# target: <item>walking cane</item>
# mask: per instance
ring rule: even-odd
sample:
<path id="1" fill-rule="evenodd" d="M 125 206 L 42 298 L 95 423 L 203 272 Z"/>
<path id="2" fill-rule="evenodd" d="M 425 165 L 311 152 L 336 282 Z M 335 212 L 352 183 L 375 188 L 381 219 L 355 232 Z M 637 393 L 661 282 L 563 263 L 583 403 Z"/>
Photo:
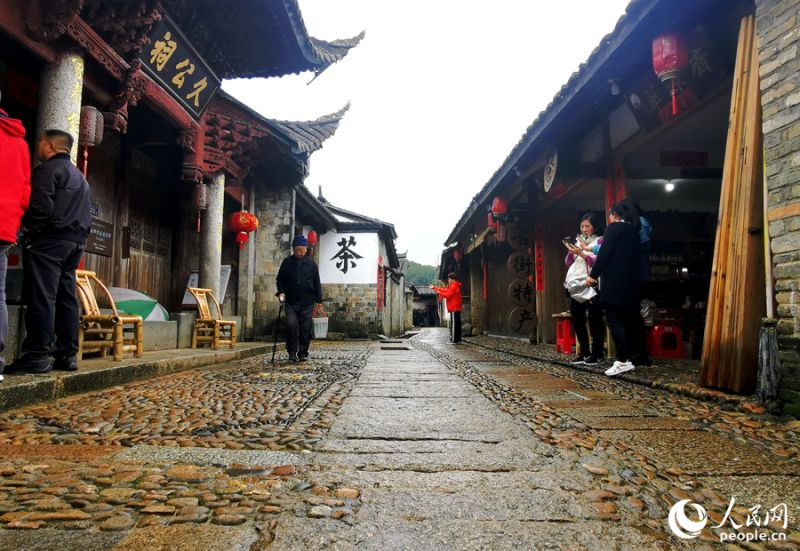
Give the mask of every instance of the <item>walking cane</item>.
<path id="1" fill-rule="evenodd" d="M 278 333 L 281 314 L 284 304 L 283 300 L 280 303 L 278 315 L 275 326 L 274 331 L 274 341 L 272 353 L 272 358 L 271 363 L 275 366 L 275 357 L 278 337 Z"/>

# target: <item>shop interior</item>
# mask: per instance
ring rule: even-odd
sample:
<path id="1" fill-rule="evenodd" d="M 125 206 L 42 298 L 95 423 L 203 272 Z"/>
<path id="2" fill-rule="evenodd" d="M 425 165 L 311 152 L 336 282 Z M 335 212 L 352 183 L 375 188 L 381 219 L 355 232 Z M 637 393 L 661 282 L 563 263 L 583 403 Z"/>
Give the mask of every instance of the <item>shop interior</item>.
<path id="1" fill-rule="evenodd" d="M 711 278 L 724 158 L 730 95 L 726 93 L 720 95 L 683 117 L 626 155 L 623 162 L 626 197 L 639 206 L 652 227 L 650 261 L 651 280 L 646 295 L 656 304 L 658 317 L 681 329 L 685 357 L 699 359 L 702 345 L 706 305 Z M 588 211 L 605 213 L 605 182 L 600 178 L 576 183 L 558 203 L 558 209 L 574 211 L 576 232 L 580 215 Z"/>

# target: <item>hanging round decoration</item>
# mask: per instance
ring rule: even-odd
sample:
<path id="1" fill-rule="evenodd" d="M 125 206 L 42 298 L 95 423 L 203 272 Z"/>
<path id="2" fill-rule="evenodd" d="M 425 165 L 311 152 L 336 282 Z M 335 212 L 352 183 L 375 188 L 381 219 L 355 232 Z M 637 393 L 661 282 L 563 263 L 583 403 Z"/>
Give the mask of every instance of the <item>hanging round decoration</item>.
<path id="1" fill-rule="evenodd" d="M 550 189 L 555 180 L 558 163 L 558 152 L 555 148 L 548 157 L 544 170 L 544 174 L 543 187 L 545 192 L 549 192 Z"/>
<path id="2" fill-rule="evenodd" d="M 533 312 L 530 308 L 522 307 L 518 307 L 513 310 L 509 316 L 509 326 L 512 331 L 518 334 L 527 335 L 531 334 L 535 330 L 536 320 L 535 314 Z"/>
<path id="3" fill-rule="evenodd" d="M 513 249 L 518 250 L 525 250 L 532 246 L 532 233 L 529 226 L 526 224 L 515 224 L 508 224 L 507 231 L 507 240 Z"/>
<path id="4" fill-rule="evenodd" d="M 525 251 L 516 251 L 509 256 L 507 263 L 507 267 L 510 273 L 514 275 L 517 278 L 524 278 L 533 273 L 533 261 L 531 256 Z"/>
<path id="5" fill-rule="evenodd" d="M 526 278 L 519 278 L 511 282 L 507 290 L 508 296 L 515 305 L 520 306 L 530 306 L 533 298 L 535 295 L 535 290 L 531 282 Z"/>

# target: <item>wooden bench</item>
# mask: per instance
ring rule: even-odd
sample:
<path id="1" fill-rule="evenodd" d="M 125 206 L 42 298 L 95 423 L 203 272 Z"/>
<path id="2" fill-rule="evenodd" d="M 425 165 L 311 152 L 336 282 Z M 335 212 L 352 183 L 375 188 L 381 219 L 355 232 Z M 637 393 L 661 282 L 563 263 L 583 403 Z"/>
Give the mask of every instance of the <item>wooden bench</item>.
<path id="1" fill-rule="evenodd" d="M 80 361 L 85 353 L 99 352 L 102 357 L 106 356 L 108 349 L 111 349 L 115 361 L 122 360 L 124 352 L 133 352 L 135 357 L 141 357 L 143 352 L 143 321 L 140 316 L 120 314 L 108 289 L 97 276 L 95 272 L 84 270 L 76 270 L 76 291 L 84 312 L 80 318 L 78 351 L 76 359 Z M 112 313 L 103 313 L 98 305 L 95 288 L 100 289 L 108 302 Z"/>
<path id="2" fill-rule="evenodd" d="M 214 296 L 211 289 L 195 288 L 190 287 L 189 290 L 197 302 L 198 308 L 198 317 L 195 321 L 192 337 L 192 348 L 196 348 L 200 344 L 208 342 L 215 351 L 222 345 L 228 345 L 233 349 L 237 340 L 237 326 L 236 321 L 219 319 L 223 316 L 222 308 Z M 216 308 L 217 316 L 212 315 L 208 302 L 213 302 Z"/>

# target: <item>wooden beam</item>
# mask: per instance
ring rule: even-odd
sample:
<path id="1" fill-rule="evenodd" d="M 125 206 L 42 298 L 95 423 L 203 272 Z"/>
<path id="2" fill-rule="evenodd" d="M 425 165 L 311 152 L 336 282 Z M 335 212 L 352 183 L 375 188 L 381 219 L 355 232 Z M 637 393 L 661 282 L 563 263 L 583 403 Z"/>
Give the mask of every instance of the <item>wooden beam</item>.
<path id="1" fill-rule="evenodd" d="M 483 243 L 488 235 L 494 232 L 494 229 L 488 227 L 480 233 L 470 245 L 468 245 L 465 251 L 465 254 L 469 254 L 480 247 Z"/>

